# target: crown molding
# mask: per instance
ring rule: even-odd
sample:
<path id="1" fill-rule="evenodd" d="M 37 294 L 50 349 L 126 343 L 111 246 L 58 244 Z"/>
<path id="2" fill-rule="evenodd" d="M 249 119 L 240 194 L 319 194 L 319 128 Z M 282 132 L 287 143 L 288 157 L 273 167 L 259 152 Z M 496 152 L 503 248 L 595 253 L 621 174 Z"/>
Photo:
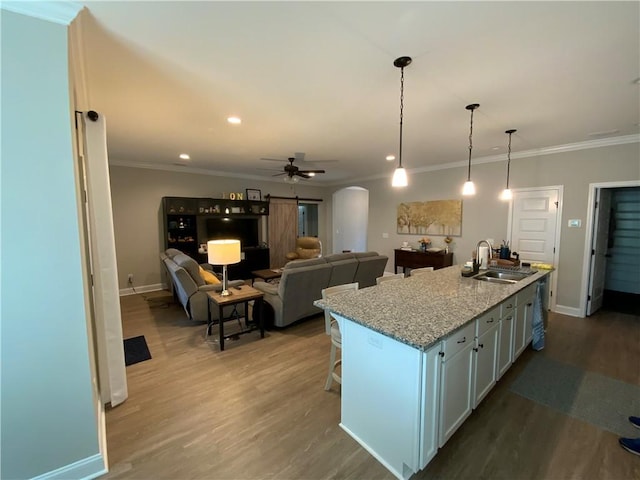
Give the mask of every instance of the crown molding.
<path id="1" fill-rule="evenodd" d="M 243 174 L 225 171 L 219 171 L 178 165 L 164 165 L 136 162 L 130 162 L 114 160 L 109 159 L 109 166 L 120 166 L 124 167 L 145 169 L 165 171 L 203 175 L 253 180 L 267 182 L 280 183 L 280 180 L 276 180 L 256 175 Z M 318 187 L 323 185 L 314 185 Z"/>
<path id="2" fill-rule="evenodd" d="M 82 4 L 70 1 L 2 1 L 0 4 L 0 9 L 64 25 L 69 25 L 84 7 Z"/>
<path id="3" fill-rule="evenodd" d="M 640 134 L 629 135 L 593 140 L 562 145 L 538 148 L 511 153 L 511 159 L 519 159 L 536 157 L 540 156 L 612 146 L 636 143 L 640 143 Z M 407 173 L 412 174 L 429 172 L 464 167 L 468 167 L 468 159 L 461 161 L 416 168 L 413 169 L 407 168 Z M 499 154 L 473 159 L 473 165 L 498 162 L 502 162 L 506 159 L 505 154 Z M 393 173 L 356 178 L 345 182 L 333 183 L 331 185 L 339 185 L 356 181 L 369 181 L 387 178 Z"/>
<path id="4" fill-rule="evenodd" d="M 629 135 L 569 144 L 527 150 L 519 152 L 512 152 L 511 159 L 529 158 L 553 154 L 634 143 L 640 143 L 640 134 Z M 187 166 L 163 165 L 129 162 L 110 160 L 109 165 L 118 166 L 198 174 L 255 180 L 278 183 L 278 181 L 256 175 L 241 174 L 230 172 L 195 168 Z M 380 174 L 337 181 L 319 182 L 313 186 L 322 187 L 328 187 L 389 178 L 392 172 Z M 412 174 L 422 173 L 456 168 L 467 167 L 468 160 L 411 169 L 407 169 L 407 173 Z M 473 160 L 474 165 L 505 161 L 505 154 L 477 158 Z"/>

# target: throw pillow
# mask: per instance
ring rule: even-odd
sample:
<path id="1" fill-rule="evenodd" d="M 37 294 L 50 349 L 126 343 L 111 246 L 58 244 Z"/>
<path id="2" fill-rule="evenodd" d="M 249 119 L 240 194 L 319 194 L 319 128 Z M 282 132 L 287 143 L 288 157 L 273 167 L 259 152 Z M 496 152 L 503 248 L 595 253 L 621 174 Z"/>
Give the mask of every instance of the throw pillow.
<path id="1" fill-rule="evenodd" d="M 220 281 L 213 273 L 203 269 L 200 265 L 199 268 L 199 272 L 202 279 L 203 279 L 206 284 L 218 284 L 222 283 Z"/>

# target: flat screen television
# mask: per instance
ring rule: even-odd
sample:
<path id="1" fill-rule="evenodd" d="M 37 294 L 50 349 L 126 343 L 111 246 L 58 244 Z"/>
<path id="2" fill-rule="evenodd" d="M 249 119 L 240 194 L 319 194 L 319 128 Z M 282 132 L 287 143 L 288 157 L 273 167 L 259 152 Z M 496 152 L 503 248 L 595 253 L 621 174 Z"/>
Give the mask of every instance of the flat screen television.
<path id="1" fill-rule="evenodd" d="M 255 247 L 259 246 L 259 219 L 255 218 L 239 218 L 222 217 L 218 218 L 210 218 L 206 220 L 207 240 L 232 239 L 236 239 L 240 240 L 242 249 L 249 247 Z"/>

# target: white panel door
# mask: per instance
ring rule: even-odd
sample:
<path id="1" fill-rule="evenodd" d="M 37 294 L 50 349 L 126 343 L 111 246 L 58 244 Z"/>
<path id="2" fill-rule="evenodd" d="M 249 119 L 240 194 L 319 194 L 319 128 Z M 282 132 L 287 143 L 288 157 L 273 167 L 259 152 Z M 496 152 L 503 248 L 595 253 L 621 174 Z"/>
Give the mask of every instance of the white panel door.
<path id="1" fill-rule="evenodd" d="M 596 193 L 596 205 L 594 215 L 594 224 L 593 228 L 590 270 L 590 280 L 587 307 L 587 315 L 591 315 L 596 311 L 601 308 L 603 302 L 607 257 L 611 203 L 611 190 L 607 189 L 599 188 Z"/>
<path id="2" fill-rule="evenodd" d="M 559 202 L 559 193 L 557 188 L 544 188 L 534 190 L 514 191 L 512 204 L 510 210 L 510 223 L 511 227 L 510 236 L 511 251 L 519 253 L 521 261 L 550 263 L 555 265 L 555 243 Z"/>

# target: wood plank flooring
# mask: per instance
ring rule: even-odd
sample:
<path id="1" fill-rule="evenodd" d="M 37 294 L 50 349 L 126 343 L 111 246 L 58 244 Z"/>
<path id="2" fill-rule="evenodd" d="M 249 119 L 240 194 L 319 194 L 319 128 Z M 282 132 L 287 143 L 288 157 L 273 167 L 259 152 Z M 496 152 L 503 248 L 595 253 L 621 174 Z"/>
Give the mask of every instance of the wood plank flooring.
<path id="1" fill-rule="evenodd" d="M 268 331 L 264 340 L 256 332 L 225 343 L 226 350 L 219 353 L 217 344 L 205 341 L 205 325 L 190 322 L 179 305 L 161 303 L 172 299 L 165 291 L 146 295 L 148 302 L 139 295 L 121 298 L 124 338 L 145 335 L 153 359 L 127 367 L 129 398 L 124 404 L 107 411 L 108 457 L 111 470 L 103 479 L 391 479 L 395 477 L 338 427 L 340 411 L 339 386 L 335 385 L 329 393 L 323 390 L 327 372 L 330 340 L 324 333 L 322 316 L 282 330 Z M 613 434 L 512 393 L 508 388 L 531 355 L 539 354 L 527 349 L 472 415 L 424 470 L 415 475 L 414 479 L 640 479 L 640 458 L 622 450 Z M 554 359 L 640 386 L 640 316 L 602 312 L 586 319 L 551 314 L 544 353 Z"/>

